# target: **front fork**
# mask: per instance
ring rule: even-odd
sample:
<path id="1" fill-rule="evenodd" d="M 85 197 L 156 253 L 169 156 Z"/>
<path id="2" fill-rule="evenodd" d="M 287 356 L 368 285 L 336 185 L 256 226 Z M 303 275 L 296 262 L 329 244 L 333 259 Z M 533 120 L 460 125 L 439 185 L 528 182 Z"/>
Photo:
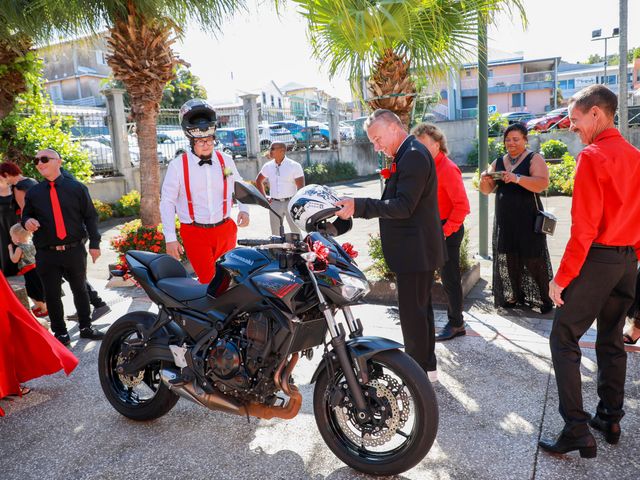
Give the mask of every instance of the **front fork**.
<path id="1" fill-rule="evenodd" d="M 337 323 L 335 318 L 320 289 L 312 270 L 309 268 L 309 264 L 305 264 L 319 300 L 319 307 L 325 318 L 328 326 L 331 337 L 330 342 L 333 348 L 333 352 L 328 352 L 324 355 L 336 356 L 339 364 L 343 372 L 353 400 L 357 410 L 357 417 L 360 422 L 367 422 L 371 417 L 369 410 L 361 385 L 367 383 L 368 379 L 367 371 L 363 371 L 358 367 L 357 362 L 352 363 L 349 356 L 345 340 L 346 336 L 344 328 L 342 324 Z M 349 306 L 342 307 L 342 308 L 350 333 L 350 337 L 362 336 L 362 326 L 359 320 L 355 319 Z M 330 362 L 332 358 L 324 359 Z"/>

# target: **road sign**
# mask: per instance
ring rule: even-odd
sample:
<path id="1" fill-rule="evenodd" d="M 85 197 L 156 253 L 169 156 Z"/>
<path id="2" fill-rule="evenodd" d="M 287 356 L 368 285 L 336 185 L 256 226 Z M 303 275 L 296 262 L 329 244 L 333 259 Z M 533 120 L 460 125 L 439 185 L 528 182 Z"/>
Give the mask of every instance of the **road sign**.
<path id="1" fill-rule="evenodd" d="M 495 105 L 488 105 L 488 113 L 489 115 L 497 113 L 497 106 Z"/>

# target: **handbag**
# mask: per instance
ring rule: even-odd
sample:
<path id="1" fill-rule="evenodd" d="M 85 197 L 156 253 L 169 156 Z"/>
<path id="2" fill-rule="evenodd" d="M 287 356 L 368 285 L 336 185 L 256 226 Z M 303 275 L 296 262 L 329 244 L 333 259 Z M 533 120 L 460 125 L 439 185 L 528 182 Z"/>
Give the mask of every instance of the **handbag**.
<path id="1" fill-rule="evenodd" d="M 544 234 L 552 236 L 554 234 L 557 222 L 557 218 L 552 214 L 548 212 L 544 211 L 541 204 L 539 209 L 538 205 L 539 197 L 534 193 L 533 193 L 536 205 L 537 212 L 534 225 L 534 233 Z"/>

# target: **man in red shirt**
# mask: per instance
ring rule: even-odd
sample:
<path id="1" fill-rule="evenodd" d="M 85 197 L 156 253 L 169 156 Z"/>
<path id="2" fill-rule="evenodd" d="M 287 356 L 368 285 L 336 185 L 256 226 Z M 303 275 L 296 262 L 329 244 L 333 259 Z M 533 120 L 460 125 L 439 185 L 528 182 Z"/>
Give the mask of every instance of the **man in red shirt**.
<path id="1" fill-rule="evenodd" d="M 429 123 L 421 123 L 412 129 L 412 134 L 427 148 L 434 160 L 438 186 L 438 202 L 440 217 L 447 247 L 448 259 L 440 271 L 441 280 L 448 300 L 448 322 L 439 334 L 435 336 L 435 341 L 444 341 L 466 334 L 463 316 L 463 295 L 460 270 L 460 249 L 464 234 L 464 220 L 470 212 L 470 207 L 462 178 L 461 171 L 455 163 L 447 157 L 448 151 L 446 138 L 444 134 L 436 125 Z"/>
<path id="2" fill-rule="evenodd" d="M 560 412 L 566 425 L 556 441 L 539 441 L 540 447 L 552 453 L 566 453 L 577 449 L 584 458 L 596 457 L 596 442 L 587 424 L 604 433 L 607 443 L 616 444 L 620 436 L 620 420 L 624 414 L 623 406 L 626 359 L 622 335 L 626 312 L 634 299 L 637 261 L 640 256 L 640 206 L 637 195 L 640 190 L 640 151 L 628 143 L 614 127 L 614 117 L 617 106 L 617 96 L 603 85 L 592 85 L 573 96 L 568 103 L 571 128 L 587 146 L 578 156 L 571 213 L 572 219 L 571 235 L 555 278 L 550 283 L 550 296 L 557 308 L 550 337 L 550 345 L 559 396 Z M 597 319 L 596 351 L 598 368 L 598 395 L 600 400 L 594 418 L 583 409 L 580 369 L 581 352 L 578 341 L 593 323 Z"/>

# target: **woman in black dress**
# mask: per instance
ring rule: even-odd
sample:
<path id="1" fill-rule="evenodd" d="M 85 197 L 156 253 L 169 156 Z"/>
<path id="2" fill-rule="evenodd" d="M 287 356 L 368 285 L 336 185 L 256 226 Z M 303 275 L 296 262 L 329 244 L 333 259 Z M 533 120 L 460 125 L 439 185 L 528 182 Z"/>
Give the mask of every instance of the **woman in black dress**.
<path id="1" fill-rule="evenodd" d="M 18 220 L 16 213 L 16 207 L 11 187 L 5 179 L 0 176 L 0 269 L 5 276 L 12 276 L 17 274 L 17 265 L 11 261 L 8 247 L 11 243 L 9 230 Z"/>
<path id="2" fill-rule="evenodd" d="M 494 302 L 497 307 L 512 308 L 519 304 L 539 308 L 542 313 L 546 313 L 552 309 L 553 305 L 548 293 L 550 281 L 553 277 L 551 264 L 546 241 L 546 235 L 534 232 L 535 219 L 541 203 L 538 193 L 546 189 L 549 183 L 549 173 L 544 159 L 538 154 L 527 150 L 527 131 L 523 124 L 517 123 L 506 128 L 504 135 L 504 143 L 507 153 L 503 158 L 497 158 L 481 176 L 480 189 L 483 194 L 496 193 L 495 214 L 493 233 L 493 284 Z"/>

